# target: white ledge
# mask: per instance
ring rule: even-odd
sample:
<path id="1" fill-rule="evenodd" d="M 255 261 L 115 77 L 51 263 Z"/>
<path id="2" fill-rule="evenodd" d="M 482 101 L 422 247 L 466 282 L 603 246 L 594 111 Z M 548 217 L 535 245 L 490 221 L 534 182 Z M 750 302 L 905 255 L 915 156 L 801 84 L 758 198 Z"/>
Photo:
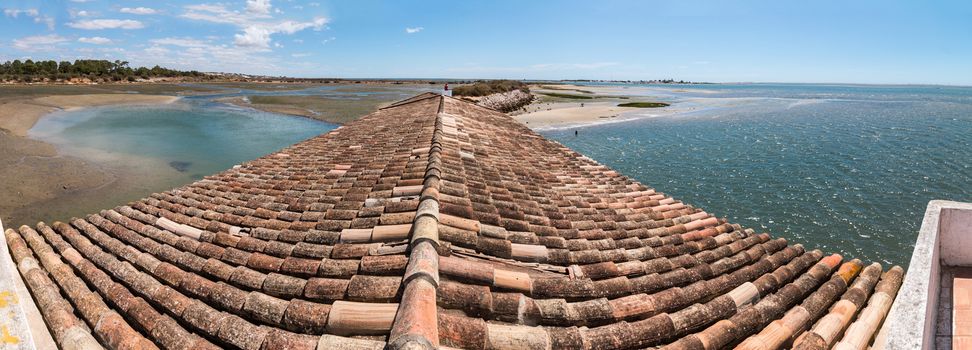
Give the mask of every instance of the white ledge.
<path id="1" fill-rule="evenodd" d="M 885 337 L 882 343 L 875 344 L 875 348 L 882 346 L 884 350 L 913 349 L 935 349 L 935 342 L 939 292 L 942 266 L 972 266 L 972 203 L 935 200 L 929 202 L 915 246 L 910 264 L 902 286 L 881 331 Z"/>
<path id="2" fill-rule="evenodd" d="M 0 307 L 0 313 L 13 316 L 0 318 L 0 325 L 13 337 L 17 337 L 15 341 L 10 338 L 11 343 L 0 343 L 0 348 L 7 349 L 58 349 L 40 312 L 37 308 L 10 254 L 5 235 L 0 240 L 0 298 L 5 298 L 5 307 Z M 1 221 L 0 221 L 0 233 L 5 232 Z"/>

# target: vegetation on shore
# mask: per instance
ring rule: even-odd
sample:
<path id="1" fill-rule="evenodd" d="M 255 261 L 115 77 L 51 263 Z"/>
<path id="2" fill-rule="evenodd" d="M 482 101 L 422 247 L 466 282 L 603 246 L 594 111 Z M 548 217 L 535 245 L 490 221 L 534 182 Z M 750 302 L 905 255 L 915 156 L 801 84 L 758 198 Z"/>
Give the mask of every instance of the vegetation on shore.
<path id="1" fill-rule="evenodd" d="M 59 61 L 50 60 L 44 61 L 33 61 L 29 59 L 23 61 L 17 60 L 3 62 L 0 66 L 0 80 L 4 81 L 28 83 L 33 82 L 46 82 L 71 81 L 76 80 L 92 82 L 116 82 L 125 80 L 133 82 L 139 79 L 146 80 L 150 78 L 165 77 L 202 77 L 207 75 L 197 71 L 182 71 L 163 68 L 157 65 L 151 68 L 142 67 L 132 68 L 127 61 L 89 60 Z"/>
<path id="2" fill-rule="evenodd" d="M 654 108 L 667 107 L 671 105 L 667 103 L 657 102 L 630 102 L 628 103 L 623 103 L 618 105 L 618 107 L 625 107 L 646 108 Z"/>
<path id="3" fill-rule="evenodd" d="M 529 94 L 529 89 L 528 85 L 520 81 L 512 80 L 491 80 L 489 81 L 478 81 L 473 84 L 455 87 L 453 90 L 453 96 L 457 96 L 480 97 L 500 93 L 510 92 L 514 90 L 519 90 Z"/>
<path id="4" fill-rule="evenodd" d="M 534 95 L 520 90 L 514 90 L 509 92 L 493 94 L 481 98 L 474 102 L 479 105 L 506 113 L 508 113 L 523 109 L 525 106 L 530 104 L 534 99 Z M 463 97 L 463 99 L 468 99 L 470 98 Z"/>
<path id="5" fill-rule="evenodd" d="M 579 95 L 573 94 L 557 93 L 553 93 L 541 92 L 543 93 L 538 93 L 540 94 L 551 97 L 570 99 L 592 99 L 595 97 L 589 96 Z"/>
<path id="6" fill-rule="evenodd" d="M 574 91 L 587 94 L 594 94 L 594 92 L 593 91 L 578 89 L 559 87 L 555 85 L 541 85 L 540 88 L 544 89 L 553 90 L 570 91 Z"/>

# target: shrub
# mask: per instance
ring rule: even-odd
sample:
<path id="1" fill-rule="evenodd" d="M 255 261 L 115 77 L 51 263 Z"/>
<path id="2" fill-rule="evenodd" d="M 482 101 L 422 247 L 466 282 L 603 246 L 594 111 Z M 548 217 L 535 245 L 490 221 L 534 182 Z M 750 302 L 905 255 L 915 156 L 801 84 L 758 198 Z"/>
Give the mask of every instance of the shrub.
<path id="1" fill-rule="evenodd" d="M 453 96 L 469 96 L 474 97 L 492 95 L 492 94 L 509 92 L 515 90 L 520 90 L 524 92 L 530 92 L 526 83 L 514 80 L 493 80 L 489 81 L 479 81 L 470 85 L 458 86 L 453 89 Z"/>

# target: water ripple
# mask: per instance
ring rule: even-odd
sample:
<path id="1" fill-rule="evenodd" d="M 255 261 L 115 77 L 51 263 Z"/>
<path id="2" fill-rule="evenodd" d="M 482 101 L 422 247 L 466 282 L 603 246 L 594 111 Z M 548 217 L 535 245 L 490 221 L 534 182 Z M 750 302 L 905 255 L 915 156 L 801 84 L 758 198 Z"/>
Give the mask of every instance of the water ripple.
<path id="1" fill-rule="evenodd" d="M 934 87 L 873 91 L 874 87 L 841 88 L 837 97 L 800 104 L 790 100 L 751 98 L 738 106 L 685 116 L 664 117 L 591 127 L 575 138 L 572 130 L 548 131 L 543 134 L 674 197 L 740 224 L 794 240 L 807 246 L 883 263 L 907 265 L 927 201 L 934 199 L 972 201 L 972 89 Z M 819 95 L 821 87 L 811 85 L 787 86 L 783 93 L 761 85 L 750 90 L 735 87 L 733 93 L 744 96 Z"/>

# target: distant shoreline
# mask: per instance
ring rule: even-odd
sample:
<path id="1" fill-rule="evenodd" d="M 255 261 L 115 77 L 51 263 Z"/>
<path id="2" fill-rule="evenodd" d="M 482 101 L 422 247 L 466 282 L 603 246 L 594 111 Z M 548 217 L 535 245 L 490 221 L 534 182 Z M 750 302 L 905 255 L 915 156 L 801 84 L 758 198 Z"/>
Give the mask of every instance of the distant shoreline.
<path id="1" fill-rule="evenodd" d="M 689 111 L 684 107 L 676 105 L 654 108 L 622 107 L 621 104 L 636 102 L 655 103 L 651 98 L 628 96 L 609 86 L 564 84 L 550 86 L 546 84 L 531 85 L 531 93 L 538 97 L 533 102 L 520 111 L 509 114 L 516 120 L 535 130 L 563 129 L 613 123 L 651 117 L 672 115 Z"/>

